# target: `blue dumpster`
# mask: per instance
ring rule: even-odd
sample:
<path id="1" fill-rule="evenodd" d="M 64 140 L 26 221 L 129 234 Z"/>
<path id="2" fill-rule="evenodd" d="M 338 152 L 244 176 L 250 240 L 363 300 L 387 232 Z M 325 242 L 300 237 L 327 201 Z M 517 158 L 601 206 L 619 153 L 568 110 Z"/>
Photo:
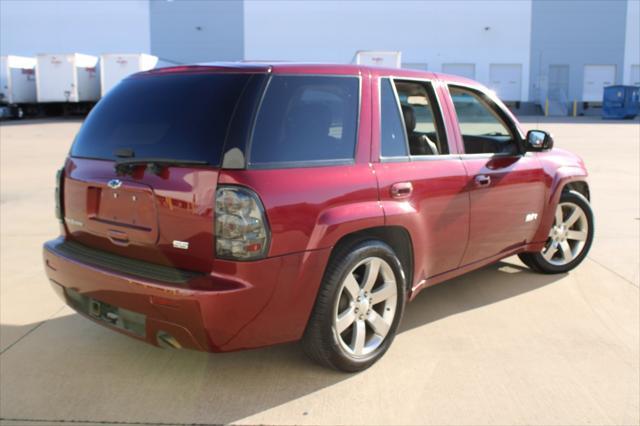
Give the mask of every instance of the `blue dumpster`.
<path id="1" fill-rule="evenodd" d="M 634 86 L 615 85 L 604 88 L 603 103 L 602 111 L 604 119 L 631 119 L 636 117 L 640 112 L 640 87 Z"/>

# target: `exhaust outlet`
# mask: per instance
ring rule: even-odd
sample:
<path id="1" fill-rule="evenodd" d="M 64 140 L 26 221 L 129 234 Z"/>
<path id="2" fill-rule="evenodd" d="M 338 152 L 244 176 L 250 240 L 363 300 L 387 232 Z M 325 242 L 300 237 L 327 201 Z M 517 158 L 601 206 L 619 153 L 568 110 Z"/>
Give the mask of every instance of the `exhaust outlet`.
<path id="1" fill-rule="evenodd" d="M 171 335 L 163 331 L 159 331 L 156 336 L 157 342 L 160 347 L 164 348 L 177 349 L 181 349 L 182 347 L 178 341 Z"/>

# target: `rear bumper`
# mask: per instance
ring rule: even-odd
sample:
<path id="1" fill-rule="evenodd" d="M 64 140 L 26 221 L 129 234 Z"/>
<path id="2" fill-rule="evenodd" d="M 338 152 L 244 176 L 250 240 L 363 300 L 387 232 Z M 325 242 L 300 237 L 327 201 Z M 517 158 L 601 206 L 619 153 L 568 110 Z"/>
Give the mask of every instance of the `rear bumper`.
<path id="1" fill-rule="evenodd" d="M 195 290 L 180 284 L 165 282 L 145 277 L 135 276 L 117 269 L 98 266 L 63 249 L 65 241 L 62 237 L 45 243 L 43 253 L 46 273 L 55 291 L 75 310 L 101 324 L 154 345 L 164 345 L 168 334 L 181 347 L 199 350 L 218 352 L 252 348 L 296 340 L 302 336 L 318 290 L 324 269 L 330 253 L 329 249 L 298 253 L 252 262 L 216 261 L 209 279 L 223 283 L 220 290 Z M 230 287 L 229 282 L 236 284 Z"/>

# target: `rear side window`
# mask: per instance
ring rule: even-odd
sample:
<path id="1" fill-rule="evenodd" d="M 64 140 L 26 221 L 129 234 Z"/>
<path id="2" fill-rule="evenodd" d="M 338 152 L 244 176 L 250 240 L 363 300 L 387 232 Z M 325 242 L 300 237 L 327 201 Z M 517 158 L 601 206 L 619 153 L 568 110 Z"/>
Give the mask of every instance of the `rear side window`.
<path id="1" fill-rule="evenodd" d="M 219 165 L 225 138 L 236 105 L 251 75 L 247 74 L 167 74 L 163 75 L 135 77 L 124 80 L 96 105 L 82 127 L 71 150 L 71 156 L 100 159 L 116 159 L 116 150 L 132 150 L 136 158 L 159 158 L 206 161 L 211 165 Z"/>
<path id="2" fill-rule="evenodd" d="M 381 151 L 382 157 L 408 157 L 407 145 L 403 121 L 393 88 L 389 79 L 383 79 L 381 82 L 381 90 L 380 94 L 381 98 Z"/>
<path id="3" fill-rule="evenodd" d="M 357 131 L 359 96 L 359 79 L 355 77 L 311 76 L 276 76 L 272 77 L 265 94 L 256 119 L 251 145 L 250 164 L 259 167 L 314 162 L 342 163 L 352 161 L 354 157 Z"/>

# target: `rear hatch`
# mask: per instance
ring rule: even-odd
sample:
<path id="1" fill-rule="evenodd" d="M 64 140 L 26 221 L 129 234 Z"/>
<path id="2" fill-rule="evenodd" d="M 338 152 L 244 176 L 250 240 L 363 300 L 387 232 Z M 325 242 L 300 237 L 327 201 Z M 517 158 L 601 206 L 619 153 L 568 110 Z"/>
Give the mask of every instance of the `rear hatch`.
<path id="1" fill-rule="evenodd" d="M 96 105 L 78 133 L 65 168 L 62 185 L 62 201 L 64 221 L 70 239 L 89 247 L 136 259 L 187 270 L 205 272 L 210 271 L 214 255 L 214 220 L 216 185 L 225 142 L 229 138 L 243 138 L 232 130 L 248 128 L 247 118 L 236 111 L 250 111 L 264 79 L 264 75 L 239 72 L 213 72 L 197 69 L 186 72 L 152 72 L 140 74 L 124 80 Z"/>

